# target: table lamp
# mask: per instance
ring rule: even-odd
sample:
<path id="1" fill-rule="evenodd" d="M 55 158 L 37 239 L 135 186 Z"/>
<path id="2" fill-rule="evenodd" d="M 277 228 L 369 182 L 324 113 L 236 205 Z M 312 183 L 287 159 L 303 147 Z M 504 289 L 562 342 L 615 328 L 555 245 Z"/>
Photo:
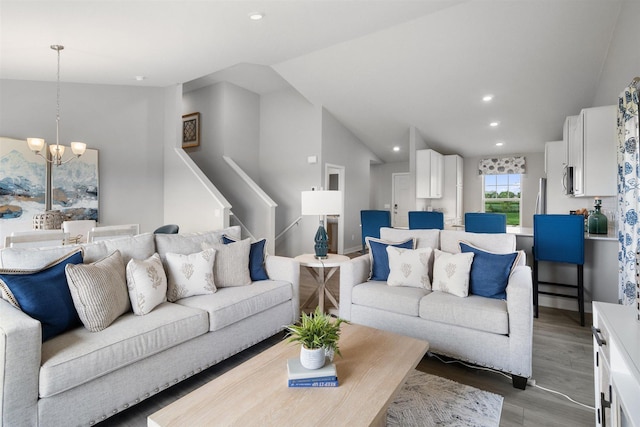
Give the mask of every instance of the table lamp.
<path id="1" fill-rule="evenodd" d="M 319 226 L 314 239 L 315 245 L 315 258 L 320 259 L 326 259 L 328 251 L 328 239 L 326 231 L 324 227 L 324 216 L 329 215 L 337 215 L 342 213 L 342 191 L 324 190 L 326 191 L 317 190 L 319 191 L 303 191 L 301 199 L 301 215 L 317 215 L 320 217 L 319 222 Z"/>

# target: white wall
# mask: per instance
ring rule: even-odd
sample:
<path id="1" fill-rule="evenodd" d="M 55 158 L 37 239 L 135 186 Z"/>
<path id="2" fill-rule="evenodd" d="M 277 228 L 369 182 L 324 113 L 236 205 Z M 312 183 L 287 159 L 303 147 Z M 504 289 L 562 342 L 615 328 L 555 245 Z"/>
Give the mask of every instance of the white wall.
<path id="1" fill-rule="evenodd" d="M 640 1 L 624 1 L 622 5 L 614 33 L 608 51 L 595 97 L 591 106 L 617 105 L 618 96 L 634 77 L 640 77 Z"/>
<path id="2" fill-rule="evenodd" d="M 310 189 L 314 186 L 322 186 L 322 173 L 324 168 L 322 160 L 321 137 L 322 108 L 312 105 L 294 89 L 287 89 L 260 96 L 260 180 L 262 188 L 271 196 L 278 205 L 276 209 L 276 236 L 301 216 L 301 191 Z M 313 238 L 318 225 L 318 217 L 303 217 L 299 224 L 286 233 L 276 244 L 276 253 L 285 256 L 294 256 L 304 253 L 313 253 Z M 307 163 L 307 156 L 317 156 L 318 161 L 314 164 Z"/>
<path id="3" fill-rule="evenodd" d="M 60 142 L 67 146 L 71 140 L 79 140 L 87 143 L 87 147 L 99 150 L 99 217 L 101 225 L 139 223 L 142 232 L 152 231 L 163 223 L 163 155 L 165 102 L 163 89 L 126 86 L 73 84 L 61 83 Z M 10 80 L 0 80 L 0 135 L 21 140 L 31 136 L 44 137 L 49 143 L 55 140 L 56 82 L 41 82 Z"/>
<path id="4" fill-rule="evenodd" d="M 323 108 L 322 121 L 322 164 L 328 163 L 345 167 L 344 228 L 344 252 L 349 253 L 361 249 L 360 210 L 369 209 L 369 188 L 371 184 L 370 171 L 370 162 L 379 160 L 351 131 L 346 128 L 330 113 Z M 324 165 L 321 171 L 324 172 Z"/>

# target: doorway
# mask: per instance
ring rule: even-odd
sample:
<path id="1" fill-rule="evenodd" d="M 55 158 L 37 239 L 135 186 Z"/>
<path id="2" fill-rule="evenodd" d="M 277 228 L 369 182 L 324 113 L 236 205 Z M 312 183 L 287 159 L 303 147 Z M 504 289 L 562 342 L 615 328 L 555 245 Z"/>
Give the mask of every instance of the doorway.
<path id="1" fill-rule="evenodd" d="M 399 228 L 408 228 L 408 214 L 411 202 L 410 185 L 410 173 L 392 173 L 392 208 L 391 212 L 392 216 L 392 227 Z"/>
<path id="2" fill-rule="evenodd" d="M 344 166 L 329 164 L 325 164 L 325 188 L 328 190 L 335 190 L 342 191 L 342 205 L 343 207 L 341 215 L 335 215 L 327 216 L 326 223 L 326 227 L 329 238 L 329 253 L 344 254 L 344 221 L 345 185 L 344 180 L 345 170 Z"/>

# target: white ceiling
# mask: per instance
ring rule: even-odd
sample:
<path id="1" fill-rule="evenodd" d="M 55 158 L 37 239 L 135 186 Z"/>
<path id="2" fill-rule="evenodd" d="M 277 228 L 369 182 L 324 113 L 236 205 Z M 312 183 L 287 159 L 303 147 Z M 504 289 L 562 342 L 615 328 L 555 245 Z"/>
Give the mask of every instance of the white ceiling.
<path id="1" fill-rule="evenodd" d="M 324 106 L 385 161 L 406 160 L 409 126 L 415 126 L 428 144 L 446 154 L 457 153 L 467 156 L 542 151 L 544 142 L 560 138 L 564 117 L 592 104 L 620 10 L 620 2 L 612 0 L 555 0 L 401 1 L 397 0 L 199 1 L 10 1 L 0 0 L 0 78 L 55 81 L 56 54 L 48 46 L 63 43 L 61 78 L 65 82 L 150 86 L 166 86 L 193 81 L 185 89 L 225 79 L 261 94 L 290 84 L 311 102 Z M 262 21 L 249 21 L 248 14 L 257 10 L 266 14 Z M 488 92 L 496 97 L 488 104 L 480 99 Z M 393 144 L 401 146 L 401 153 L 391 152 Z M 493 120 L 501 122 L 495 129 L 488 126 Z M 134 76 L 146 76 L 139 82 Z"/>

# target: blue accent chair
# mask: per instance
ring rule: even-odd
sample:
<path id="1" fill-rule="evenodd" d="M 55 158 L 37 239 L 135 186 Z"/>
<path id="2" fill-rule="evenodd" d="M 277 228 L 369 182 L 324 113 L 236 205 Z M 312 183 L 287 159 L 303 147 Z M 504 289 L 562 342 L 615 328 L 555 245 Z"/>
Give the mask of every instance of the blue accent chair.
<path id="1" fill-rule="evenodd" d="M 175 224 L 169 224 L 161 226 L 154 231 L 154 234 L 177 234 L 179 231 L 179 226 Z"/>
<path id="2" fill-rule="evenodd" d="M 408 214 L 409 229 L 444 229 L 444 216 L 442 212 L 420 211 L 409 211 Z"/>
<path id="3" fill-rule="evenodd" d="M 584 305 L 584 285 L 583 276 L 584 254 L 584 217 L 580 215 L 556 214 L 552 215 L 535 214 L 534 218 L 533 275 L 533 294 L 534 316 L 538 318 L 538 294 L 543 294 L 561 297 L 577 299 L 581 326 L 585 326 Z M 538 274 L 538 265 L 540 261 L 573 264 L 577 265 L 577 284 L 569 284 L 540 281 Z M 566 288 L 573 288 L 577 290 L 576 294 L 539 291 L 539 284 L 556 286 Z"/>
<path id="4" fill-rule="evenodd" d="M 465 231 L 477 233 L 506 233 L 506 214 L 498 213 L 465 213 Z"/>
<path id="5" fill-rule="evenodd" d="M 371 237 L 380 238 L 380 227 L 391 227 L 391 218 L 390 211 L 384 210 L 361 210 L 361 223 L 362 245 L 362 253 L 364 254 L 366 250 L 366 246 L 365 237 Z"/>

